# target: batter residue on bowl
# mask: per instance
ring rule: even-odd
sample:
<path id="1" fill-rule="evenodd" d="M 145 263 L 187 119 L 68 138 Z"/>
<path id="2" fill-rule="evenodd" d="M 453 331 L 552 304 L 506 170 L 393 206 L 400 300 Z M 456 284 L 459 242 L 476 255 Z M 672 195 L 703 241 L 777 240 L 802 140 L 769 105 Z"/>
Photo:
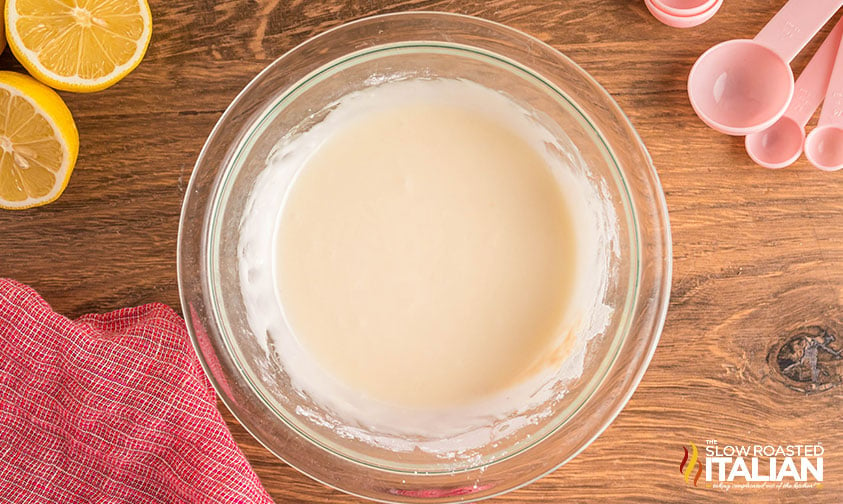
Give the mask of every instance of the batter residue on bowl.
<path id="1" fill-rule="evenodd" d="M 565 391 L 557 385 L 578 375 L 587 341 L 605 327 L 612 311 L 601 302 L 607 282 L 614 218 L 585 174 L 571 168 L 572 158 L 559 155 L 566 150 L 530 114 L 503 95 L 470 82 L 453 80 L 409 80 L 389 82 L 344 97 L 323 121 L 302 134 L 282 139 L 255 185 L 241 231 L 240 259 L 243 295 L 254 335 L 271 338 L 287 373 L 296 387 L 331 414 L 300 410 L 300 414 L 383 444 L 390 435 L 428 438 L 431 443 L 390 441 L 395 449 L 435 449 L 437 442 L 456 435 L 464 447 L 488 441 L 505 418 L 515 427 L 531 420 L 518 414 Z"/>

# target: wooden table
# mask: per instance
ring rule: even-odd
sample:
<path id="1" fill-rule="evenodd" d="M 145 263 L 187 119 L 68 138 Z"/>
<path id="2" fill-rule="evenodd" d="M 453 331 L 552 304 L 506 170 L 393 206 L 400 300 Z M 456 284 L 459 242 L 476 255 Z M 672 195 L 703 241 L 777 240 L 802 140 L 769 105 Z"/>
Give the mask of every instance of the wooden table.
<path id="1" fill-rule="evenodd" d="M 742 139 L 724 136 L 705 127 L 692 112 L 684 87 L 693 60 L 709 46 L 728 38 L 751 38 L 785 0 L 728 0 L 714 19 L 691 31 L 668 28 L 653 20 L 640 0 L 441 0 L 366 1 L 312 0 L 153 0 L 154 30 L 149 53 L 138 69 L 115 87 L 93 95 L 63 94 L 76 118 L 82 139 L 79 162 L 66 192 L 57 202 L 39 209 L 0 213 L 0 274 L 32 285 L 60 312 L 72 317 L 155 301 L 178 307 L 175 255 L 180 204 L 197 154 L 216 120 L 236 93 L 264 66 L 299 42 L 348 20 L 379 13 L 415 9 L 443 10 L 475 15 L 501 22 L 536 36 L 570 56 L 604 85 L 627 113 L 649 149 L 662 180 L 671 216 L 675 259 L 672 299 L 663 336 L 646 376 L 630 402 L 610 428 L 574 461 L 534 484 L 494 501 L 500 503 L 583 501 L 808 501 L 830 503 L 843 501 L 843 362 L 820 350 L 820 384 L 812 387 L 809 370 L 800 365 L 783 373 L 792 343 L 808 342 L 805 336 L 838 335 L 831 348 L 843 349 L 843 173 L 817 172 L 803 159 L 789 169 L 773 172 L 756 167 L 745 154 Z M 725 444 L 821 443 L 825 449 L 823 488 L 791 490 L 720 490 L 686 484 L 678 470 L 685 446 L 713 439 Z M 235 437 L 276 502 L 357 502 L 310 480 L 271 456 L 222 409 Z M 2 68 L 20 68 L 7 51 L 0 59 Z M 802 54 L 794 63 L 799 70 L 808 59 Z"/>

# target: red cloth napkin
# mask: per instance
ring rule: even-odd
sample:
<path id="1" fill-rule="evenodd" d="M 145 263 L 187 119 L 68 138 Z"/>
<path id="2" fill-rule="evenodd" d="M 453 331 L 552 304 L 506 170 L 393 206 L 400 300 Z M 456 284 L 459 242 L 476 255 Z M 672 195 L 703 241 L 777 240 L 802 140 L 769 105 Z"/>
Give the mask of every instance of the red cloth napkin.
<path id="1" fill-rule="evenodd" d="M 166 503 L 181 502 L 272 503 L 235 442 L 216 407 L 215 396 L 192 348 L 183 320 L 166 305 L 153 304 L 70 320 L 56 313 L 33 289 L 8 279 L 0 279 L 0 499 L 9 502 L 89 502 Z"/>

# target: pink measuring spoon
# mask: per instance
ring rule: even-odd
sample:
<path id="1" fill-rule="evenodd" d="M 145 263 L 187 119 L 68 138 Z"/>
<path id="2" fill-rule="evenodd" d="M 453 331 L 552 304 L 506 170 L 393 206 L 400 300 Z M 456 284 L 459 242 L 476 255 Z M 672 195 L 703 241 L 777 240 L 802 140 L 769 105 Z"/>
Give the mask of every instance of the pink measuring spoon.
<path id="1" fill-rule="evenodd" d="M 843 31 L 843 20 L 840 20 L 814 55 L 796 82 L 794 96 L 783 116 L 772 126 L 760 132 L 747 135 L 745 139 L 746 151 L 754 162 L 761 166 L 772 169 L 783 168 L 790 165 L 798 159 L 802 152 L 805 139 L 805 127 L 824 98 L 832 71 Z"/>
<path id="2" fill-rule="evenodd" d="M 718 0 L 650 0 L 655 7 L 668 14 L 676 16 L 692 16 L 700 14 L 708 10 L 716 4 Z"/>
<path id="3" fill-rule="evenodd" d="M 698 0 L 691 2 L 682 2 L 678 0 L 673 0 L 674 7 L 672 11 L 665 10 L 667 7 L 659 4 L 666 4 L 665 0 L 645 0 L 645 4 L 648 9 L 655 18 L 668 26 L 679 28 L 689 28 L 700 25 L 713 17 L 722 5 L 724 0 L 714 0 L 702 2 Z M 696 5 L 696 7 L 689 7 L 683 11 L 679 6 L 681 5 Z M 699 6 L 706 7 L 701 11 L 697 11 Z M 674 12 L 682 12 L 684 13 L 678 14 Z"/>
<path id="4" fill-rule="evenodd" d="M 827 171 L 834 171 L 843 168 L 843 44 L 839 34 L 837 38 L 839 46 L 824 103 L 817 127 L 809 134 L 805 142 L 806 157 L 817 168 Z"/>
<path id="5" fill-rule="evenodd" d="M 843 0 L 789 0 L 753 40 L 738 39 L 724 42 L 714 46 L 700 56 L 689 73 L 688 90 L 691 103 L 698 116 L 713 129 L 732 135 L 745 135 L 763 130 L 775 123 L 784 113 L 793 95 L 795 85 L 790 62 L 843 4 Z"/>

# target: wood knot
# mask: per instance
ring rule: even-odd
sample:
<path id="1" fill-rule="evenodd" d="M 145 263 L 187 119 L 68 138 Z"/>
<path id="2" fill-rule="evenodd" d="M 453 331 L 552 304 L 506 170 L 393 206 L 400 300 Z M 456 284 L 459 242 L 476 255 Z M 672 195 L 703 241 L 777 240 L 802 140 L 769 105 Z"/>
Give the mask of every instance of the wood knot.
<path id="1" fill-rule="evenodd" d="M 837 342 L 837 335 L 833 330 L 819 326 L 808 326 L 786 334 L 768 353 L 767 360 L 773 375 L 778 381 L 794 391 L 810 394 L 826 391 L 843 383 L 843 355 Z"/>

